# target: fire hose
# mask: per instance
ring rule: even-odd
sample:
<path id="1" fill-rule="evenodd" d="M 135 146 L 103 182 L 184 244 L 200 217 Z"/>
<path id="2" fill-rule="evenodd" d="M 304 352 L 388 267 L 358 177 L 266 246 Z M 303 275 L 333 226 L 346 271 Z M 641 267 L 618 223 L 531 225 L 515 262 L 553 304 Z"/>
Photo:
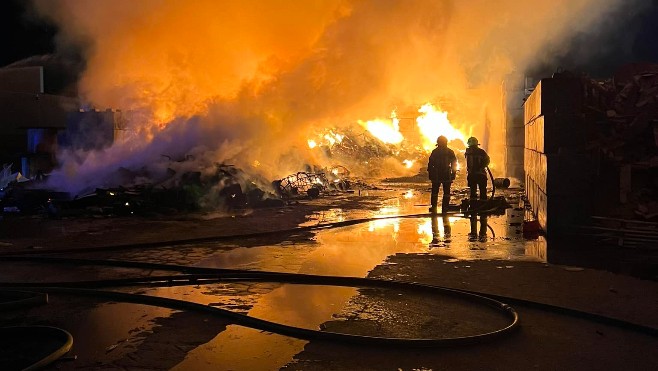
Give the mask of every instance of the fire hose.
<path id="1" fill-rule="evenodd" d="M 16 283 L 8 282 L 0 283 L 4 290 L 31 291 L 72 295 L 97 296 L 109 299 L 149 305 L 164 306 L 170 308 L 202 311 L 229 318 L 243 325 L 309 340 L 314 339 L 351 342 L 360 344 L 405 346 L 412 347 L 432 347 L 481 343 L 508 334 L 518 326 L 518 313 L 506 303 L 511 303 L 592 321 L 658 337 L 658 329 L 595 313 L 512 297 L 412 282 L 352 277 L 314 275 L 293 273 L 223 269 L 128 261 L 28 256 L 0 256 L 0 261 L 31 261 L 53 264 L 86 265 L 107 266 L 179 272 L 185 274 L 150 277 L 137 277 L 109 280 L 45 283 Z M 239 281 L 279 282 L 297 284 L 341 286 L 348 287 L 371 287 L 393 289 L 403 289 L 433 294 L 441 293 L 447 295 L 459 297 L 484 304 L 504 314 L 512 320 L 511 324 L 501 329 L 487 333 L 463 337 L 432 339 L 418 339 L 367 337 L 303 329 L 270 322 L 229 311 L 195 303 L 166 298 L 89 289 L 94 288 L 146 285 L 156 286 L 195 285 Z"/>
<path id="2" fill-rule="evenodd" d="M 127 279 L 44 284 L 26 283 L 5 287 L 4 290 L 25 290 L 55 294 L 94 297 L 108 300 L 208 313 L 215 316 L 229 319 L 235 324 L 306 340 L 319 340 L 368 345 L 404 347 L 441 347 L 459 345 L 476 344 L 492 340 L 508 334 L 518 327 L 518 316 L 515 310 L 506 304 L 496 300 L 458 290 L 409 282 L 377 280 L 368 278 L 285 274 L 270 272 L 258 272 L 238 271 L 233 274 L 225 273 L 212 275 L 198 274 L 175 276 L 137 278 Z M 482 304 L 500 312 L 510 319 L 510 323 L 502 329 L 474 335 L 446 338 L 399 338 L 368 336 L 314 330 L 291 326 L 269 321 L 235 312 L 188 301 L 145 295 L 93 289 L 88 288 L 135 286 L 145 285 L 156 286 L 194 285 L 246 281 L 269 282 L 279 282 L 295 284 L 352 287 L 368 287 L 394 289 L 401 289 L 429 294 L 443 294 Z M 3 287 L 12 283 L 1 283 Z"/>
<path id="3" fill-rule="evenodd" d="M 366 345 L 406 347 L 438 347 L 481 343 L 506 335 L 518 327 L 518 316 L 515 310 L 506 304 L 493 299 L 460 290 L 411 282 L 380 280 L 367 278 L 313 275 L 289 273 L 204 268 L 150 263 L 39 257 L 30 257 L 3 257 L 1 261 L 15 261 L 24 260 L 59 264 L 120 266 L 125 267 L 163 270 L 195 273 L 178 275 L 168 275 L 153 277 L 137 277 L 109 280 L 36 283 L 0 283 L 4 290 L 32 291 L 42 293 L 94 297 L 117 301 L 208 313 L 220 317 L 227 318 L 236 324 L 306 340 L 319 340 L 345 342 Z M 182 300 L 112 291 L 97 290 L 101 288 L 111 287 L 195 285 L 245 281 L 268 282 L 279 282 L 293 284 L 353 287 L 364 287 L 405 290 L 429 294 L 441 294 L 459 298 L 484 305 L 503 314 L 510 319 L 510 324 L 500 329 L 476 335 L 447 338 L 395 338 L 355 335 L 306 329 L 277 323 L 222 309 Z"/>

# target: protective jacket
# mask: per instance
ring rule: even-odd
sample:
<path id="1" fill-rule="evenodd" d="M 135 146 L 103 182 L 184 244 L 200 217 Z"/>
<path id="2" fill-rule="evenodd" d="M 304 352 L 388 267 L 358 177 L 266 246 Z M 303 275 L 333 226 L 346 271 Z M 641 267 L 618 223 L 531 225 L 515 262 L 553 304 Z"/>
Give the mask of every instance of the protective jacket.
<path id="1" fill-rule="evenodd" d="M 467 164 L 467 171 L 469 175 L 474 174 L 481 174 L 486 176 L 485 168 L 490 164 L 490 159 L 487 153 L 482 149 L 478 147 L 473 146 L 467 148 L 465 152 L 465 156 Z"/>
<path id="2" fill-rule="evenodd" d="M 454 151 L 447 147 L 443 146 L 434 149 L 430 155 L 427 168 L 428 170 L 429 179 L 433 182 L 450 182 L 454 179 L 454 175 L 456 171 L 456 165 L 457 163 Z"/>

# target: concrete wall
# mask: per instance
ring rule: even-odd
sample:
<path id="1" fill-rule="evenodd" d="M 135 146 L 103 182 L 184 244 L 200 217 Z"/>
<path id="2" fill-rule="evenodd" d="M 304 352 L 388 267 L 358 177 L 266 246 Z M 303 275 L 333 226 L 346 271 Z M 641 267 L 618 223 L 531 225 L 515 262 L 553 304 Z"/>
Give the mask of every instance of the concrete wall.
<path id="1" fill-rule="evenodd" d="M 43 94 L 33 94 L 14 92 L 0 91 L 0 162 L 16 162 L 16 153 L 27 152 L 27 141 L 26 130 L 30 128 L 44 128 L 65 130 L 67 121 L 67 113 L 73 110 L 77 110 L 77 100 L 72 98 Z"/>
<path id="2" fill-rule="evenodd" d="M 78 111 L 78 99 L 50 94 L 43 94 L 44 84 L 43 67 L 23 67 L 19 68 L 6 68 L 0 69 L 0 163 L 13 163 L 13 171 L 19 171 L 26 167 L 24 163 L 27 155 L 37 155 L 35 148 L 56 148 L 56 145 L 45 145 L 41 143 L 32 143 L 36 137 L 49 142 L 55 138 L 57 132 L 66 129 L 68 112 Z M 52 156 L 42 151 L 42 155 Z"/>
<path id="3" fill-rule="evenodd" d="M 34 94 L 40 94 L 44 92 L 44 86 L 43 67 L 36 66 L 34 67 L 6 68 L 0 69 L 0 91 Z"/>
<path id="4" fill-rule="evenodd" d="M 525 97 L 524 79 L 522 75 L 514 74 L 509 76 L 503 83 L 503 99 L 505 151 L 505 176 L 516 178 L 522 181 L 524 180 L 524 170 L 523 166 L 524 154 L 524 115 L 523 104 Z"/>

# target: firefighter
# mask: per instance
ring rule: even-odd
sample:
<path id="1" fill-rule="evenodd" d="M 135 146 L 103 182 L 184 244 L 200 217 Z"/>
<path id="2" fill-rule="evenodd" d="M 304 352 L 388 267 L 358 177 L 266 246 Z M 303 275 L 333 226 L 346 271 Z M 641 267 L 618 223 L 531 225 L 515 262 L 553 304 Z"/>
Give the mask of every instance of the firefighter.
<path id="1" fill-rule="evenodd" d="M 443 184 L 442 212 L 445 213 L 449 204 L 451 183 L 455 179 L 457 168 L 457 161 L 454 151 L 447 147 L 448 141 L 445 136 L 438 136 L 436 144 L 437 148 L 433 150 L 429 158 L 427 170 L 429 178 L 432 182 L 431 197 L 431 206 L 429 212 L 435 214 L 437 211 L 437 206 L 439 189 Z"/>
<path id="2" fill-rule="evenodd" d="M 477 199 L 477 190 L 479 187 L 480 195 L 480 200 L 486 200 L 487 177 L 485 168 L 489 165 L 490 159 L 487 153 L 483 149 L 479 148 L 479 143 L 476 137 L 470 137 L 467 142 L 468 147 L 465 152 L 465 156 L 467 164 L 467 179 L 470 190 L 470 199 L 473 200 Z"/>

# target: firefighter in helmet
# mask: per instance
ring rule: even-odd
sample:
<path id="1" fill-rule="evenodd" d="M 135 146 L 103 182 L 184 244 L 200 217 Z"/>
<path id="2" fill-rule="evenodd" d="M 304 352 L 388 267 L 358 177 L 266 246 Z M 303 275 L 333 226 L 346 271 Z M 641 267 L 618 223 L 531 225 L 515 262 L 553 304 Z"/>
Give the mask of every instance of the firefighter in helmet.
<path id="1" fill-rule="evenodd" d="M 437 206 L 439 189 L 443 184 L 442 211 L 443 213 L 447 212 L 447 208 L 449 203 L 451 183 L 455 179 L 457 167 L 457 161 L 454 151 L 448 147 L 448 139 L 444 136 L 438 136 L 436 147 L 432 152 L 429 158 L 427 170 L 429 178 L 432 182 L 431 197 L 431 206 L 429 209 L 430 213 L 437 213 Z"/>
<path id="2" fill-rule="evenodd" d="M 486 200 L 487 198 L 486 192 L 487 182 L 487 177 L 485 168 L 489 165 L 490 159 L 487 153 L 483 149 L 479 148 L 479 143 L 476 137 L 470 137 L 467 141 L 468 147 L 465 152 L 465 156 L 467 165 L 467 179 L 470 190 L 470 199 L 472 200 L 477 199 L 477 191 L 479 188 L 480 194 L 480 200 Z"/>

